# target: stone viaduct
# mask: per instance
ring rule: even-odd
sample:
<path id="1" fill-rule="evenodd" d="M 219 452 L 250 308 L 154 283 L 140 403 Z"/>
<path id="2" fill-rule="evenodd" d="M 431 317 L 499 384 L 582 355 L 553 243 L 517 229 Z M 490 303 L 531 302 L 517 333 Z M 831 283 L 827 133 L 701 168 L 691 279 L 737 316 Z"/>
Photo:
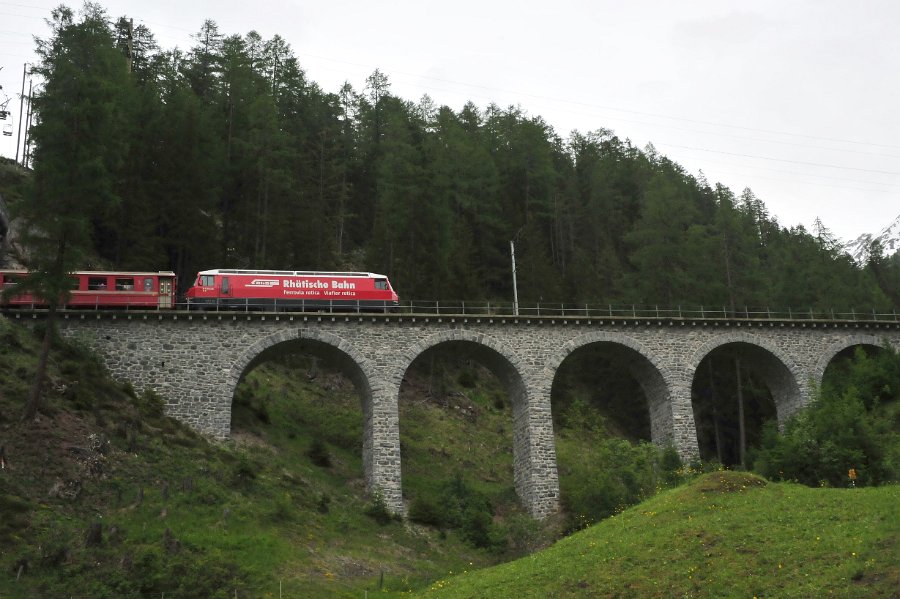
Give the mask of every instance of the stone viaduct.
<path id="1" fill-rule="evenodd" d="M 699 453 L 691 396 L 692 381 L 704 356 L 726 346 L 741 351 L 742 359 L 769 386 L 780 422 L 804 405 L 833 357 L 856 345 L 879 346 L 887 342 L 900 350 L 900 322 L 752 319 L 552 317 L 158 312 L 63 312 L 59 324 L 62 335 L 88 344 L 102 356 L 113 375 L 140 390 L 153 389 L 165 399 L 167 412 L 208 436 L 221 439 L 229 437 L 233 394 L 243 375 L 275 352 L 306 352 L 335 359 L 354 383 L 361 400 L 364 417 L 363 461 L 368 490 L 380 492 L 390 509 L 403 512 L 400 448 L 399 390 L 406 371 L 417 357 L 435 347 L 454 345 L 491 370 L 505 385 L 512 405 L 515 488 L 524 505 L 534 517 L 543 518 L 559 509 L 559 491 L 550 397 L 555 374 L 568 355 L 591 346 L 613 353 L 643 388 L 653 443 L 674 446 L 683 458 L 697 457 Z M 9 315 L 20 320 L 42 319 L 42 312 Z"/>

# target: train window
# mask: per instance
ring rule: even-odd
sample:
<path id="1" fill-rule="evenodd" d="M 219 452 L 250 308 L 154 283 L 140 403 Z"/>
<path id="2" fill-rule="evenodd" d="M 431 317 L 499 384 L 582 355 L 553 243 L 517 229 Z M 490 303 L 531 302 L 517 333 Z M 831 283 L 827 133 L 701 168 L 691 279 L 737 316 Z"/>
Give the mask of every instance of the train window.
<path id="1" fill-rule="evenodd" d="M 375 289 L 380 290 L 387 290 L 388 288 L 387 280 L 385 279 L 375 279 Z"/>
<path id="2" fill-rule="evenodd" d="M 144 281 L 144 291 L 147 292 L 152 291 L 153 285 L 153 279 L 151 278 L 145 278 Z"/>
<path id="3" fill-rule="evenodd" d="M 4 288 L 8 288 L 13 286 L 23 278 L 21 275 L 5 274 L 7 275 L 0 275 L 0 279 L 2 279 Z"/>
<path id="4" fill-rule="evenodd" d="M 214 275 L 201 275 L 200 280 L 200 285 L 206 287 L 210 287 L 214 286 Z"/>
<path id="5" fill-rule="evenodd" d="M 134 289 L 134 278 L 115 278 L 115 289 L 118 291 L 128 291 Z"/>
<path id="6" fill-rule="evenodd" d="M 106 277 L 90 277 L 88 280 L 88 290 L 105 290 L 107 286 L 107 281 Z"/>

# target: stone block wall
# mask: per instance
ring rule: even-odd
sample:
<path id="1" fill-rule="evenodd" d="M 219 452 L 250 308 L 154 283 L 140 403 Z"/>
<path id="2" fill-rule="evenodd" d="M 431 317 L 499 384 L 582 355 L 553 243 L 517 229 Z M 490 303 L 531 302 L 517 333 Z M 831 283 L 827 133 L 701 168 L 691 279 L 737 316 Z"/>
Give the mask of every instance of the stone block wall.
<path id="1" fill-rule="evenodd" d="M 403 512 L 398 397 L 403 375 L 416 358 L 433 347 L 454 343 L 493 371 L 506 386 L 513 408 L 515 486 L 521 500 L 533 516 L 543 518 L 559 509 L 559 490 L 550 397 L 556 371 L 569 354 L 600 342 L 624 353 L 644 392 L 654 443 L 674 446 L 685 460 L 698 456 L 697 434 L 691 402 L 691 385 L 703 357 L 726 344 L 741 346 L 765 378 L 776 401 L 779 419 L 784 419 L 806 403 L 830 360 L 847 346 L 891 343 L 900 349 L 900 323 L 806 323 L 767 321 L 718 321 L 659 319 L 586 319 L 486 317 L 287 315 L 211 313 L 68 313 L 60 324 L 61 333 L 97 350 L 114 376 L 131 382 L 138 390 L 153 389 L 165 399 L 167 412 L 208 436 L 222 440 L 230 434 L 232 396 L 240 379 L 269 350 L 327 351 L 340 356 L 361 397 L 365 417 L 364 468 L 369 490 L 380 493 L 392 510 Z"/>

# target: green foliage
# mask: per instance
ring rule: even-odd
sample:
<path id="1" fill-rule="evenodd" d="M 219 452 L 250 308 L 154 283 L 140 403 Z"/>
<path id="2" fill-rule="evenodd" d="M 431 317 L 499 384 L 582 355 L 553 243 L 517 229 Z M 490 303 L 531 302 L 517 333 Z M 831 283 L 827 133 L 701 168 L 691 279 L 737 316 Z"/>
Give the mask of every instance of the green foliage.
<path id="1" fill-rule="evenodd" d="M 392 513 L 388 507 L 382 495 L 377 491 L 373 497 L 371 503 L 365 508 L 365 514 L 374 520 L 379 524 L 383 526 L 395 521 L 398 521 L 402 518 L 397 514 Z"/>
<path id="2" fill-rule="evenodd" d="M 667 484 L 672 485 L 677 485 L 681 480 L 682 476 L 681 472 L 683 468 L 683 463 L 675 448 L 671 446 L 667 446 L 662 452 L 660 459 L 660 468 Z"/>
<path id="3" fill-rule="evenodd" d="M 325 443 L 320 437 L 315 437 L 307 452 L 307 454 L 313 464 L 323 468 L 331 467 L 331 458 Z"/>
<path id="4" fill-rule="evenodd" d="M 855 485 L 876 485 L 895 482 L 900 478 L 900 434 L 890 410 L 879 404 L 886 399 L 894 406 L 898 405 L 898 391 L 900 387 L 900 356 L 885 347 L 873 357 L 858 349 L 851 362 L 836 365 L 837 377 L 833 371 L 811 405 L 787 421 L 783 435 L 772 424 L 765 430 L 762 447 L 756 457 L 755 468 L 765 476 L 779 480 L 793 480 L 809 485 L 850 486 L 851 482 L 848 474 L 851 469 L 856 471 Z"/>
<path id="5" fill-rule="evenodd" d="M 850 486 L 849 469 L 857 470 L 857 485 L 875 485 L 896 481 L 900 473 L 888 459 L 887 449 L 900 443 L 900 439 L 885 419 L 867 410 L 858 393 L 852 388 L 842 394 L 821 393 L 814 403 L 787 423 L 784 434 L 780 434 L 774 424 L 769 424 L 764 434 L 763 444 L 755 460 L 755 468 L 763 475 L 776 480 L 792 480 L 809 485 Z"/>
<path id="6" fill-rule="evenodd" d="M 566 529 L 570 531 L 579 530 L 619 512 L 627 507 L 655 494 L 660 483 L 657 473 L 660 460 L 660 451 L 649 443 L 643 442 L 634 444 L 622 439 L 604 437 L 595 433 L 591 436 L 591 460 L 572 460 L 567 453 L 577 447 L 570 438 L 560 439 L 558 452 L 561 464 L 560 483 L 561 499 L 567 520 Z"/>
<path id="7" fill-rule="evenodd" d="M 510 301 L 509 240 L 517 241 L 519 298 L 523 303 L 550 302 L 730 307 L 898 308 L 900 261 L 876 246 L 865 269 L 844 255 L 821 222 L 813 232 L 780 226 L 749 188 L 740 194 L 692 175 L 650 146 L 641 151 L 609 130 L 571 133 L 565 141 L 541 118 L 520 107 L 437 106 L 429 97 L 413 103 L 393 95 L 388 77 L 376 70 L 361 91 L 346 85 L 329 93 L 308 79 L 284 38 L 222 33 L 212 20 L 202 25 L 196 46 L 185 51 L 161 48 L 147 26 L 111 20 L 101 7 L 91 4 L 80 15 L 62 6 L 53 11 L 49 38 L 38 40 L 40 87 L 34 95 L 34 172 L 28 177 L 6 164 L 0 172 L 0 188 L 14 213 L 24 217 L 33 273 L 27 284 L 47 297 L 60 297 L 64 272 L 89 265 L 128 269 L 173 269 L 184 286 L 198 270 L 211 266 L 372 270 L 387 272 L 405 299 Z"/>

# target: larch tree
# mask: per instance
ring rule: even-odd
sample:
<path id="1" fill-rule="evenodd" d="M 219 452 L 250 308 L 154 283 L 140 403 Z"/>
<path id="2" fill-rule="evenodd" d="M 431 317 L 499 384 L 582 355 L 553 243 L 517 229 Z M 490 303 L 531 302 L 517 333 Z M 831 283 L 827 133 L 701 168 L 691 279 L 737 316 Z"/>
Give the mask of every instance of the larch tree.
<path id="1" fill-rule="evenodd" d="M 46 40 L 39 40 L 37 46 L 40 62 L 33 70 L 43 78 L 44 85 L 33 98 L 34 118 L 31 134 L 35 146 L 33 185 L 19 207 L 19 215 L 24 223 L 22 242 L 27 251 L 24 261 L 30 272 L 16 291 L 29 290 L 49 305 L 42 349 L 33 386 L 23 416 L 25 420 L 33 419 L 39 410 L 48 357 L 55 331 L 56 310 L 66 301 L 70 287 L 70 273 L 87 265 L 94 248 L 95 225 L 108 221 L 119 201 L 116 191 L 115 176 L 128 145 L 123 133 L 130 85 L 125 58 L 115 45 L 106 14 L 96 5 L 87 3 L 84 8 L 81 20 L 77 23 L 71 10 L 61 6 L 52 12 L 52 36 Z"/>

